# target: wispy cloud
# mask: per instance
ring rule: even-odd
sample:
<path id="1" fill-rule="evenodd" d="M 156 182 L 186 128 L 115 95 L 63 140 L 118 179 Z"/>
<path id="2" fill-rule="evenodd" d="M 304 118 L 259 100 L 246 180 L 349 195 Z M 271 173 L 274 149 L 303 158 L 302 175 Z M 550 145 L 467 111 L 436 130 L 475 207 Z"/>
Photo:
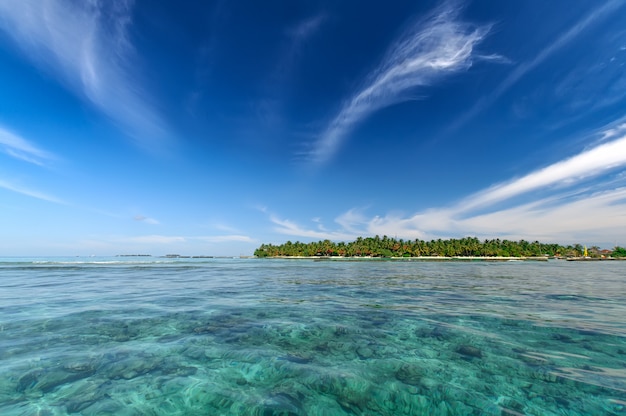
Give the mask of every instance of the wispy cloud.
<path id="1" fill-rule="evenodd" d="M 623 0 L 609 0 L 581 19 L 538 53 L 534 58 L 518 65 L 502 82 L 498 87 L 477 101 L 475 105 L 454 122 L 448 129 L 448 131 L 457 130 L 474 117 L 486 108 L 490 106 L 507 91 L 529 72 L 534 69 L 556 53 L 576 39 L 583 31 L 607 17 L 613 12 L 624 4 Z"/>
<path id="2" fill-rule="evenodd" d="M 308 38 L 319 29 L 326 19 L 326 16 L 323 14 L 317 14 L 298 23 L 293 29 L 289 30 L 289 32 L 294 38 L 294 42 L 298 43 Z"/>
<path id="3" fill-rule="evenodd" d="M 157 225 L 161 223 L 157 220 L 153 218 L 148 217 L 141 215 L 135 215 L 133 218 L 135 221 L 142 222 L 143 222 L 148 224 Z"/>
<path id="4" fill-rule="evenodd" d="M 74 244 L 65 244 L 62 252 L 66 252 L 70 249 L 89 254 L 95 253 L 102 254 L 143 253 L 151 253 L 161 255 L 165 253 L 177 253 L 183 255 L 198 255 L 231 256 L 249 251 L 257 241 L 245 235 L 197 236 L 151 234 L 131 236 L 125 235 L 91 236 Z"/>
<path id="5" fill-rule="evenodd" d="M 480 59 L 473 49 L 487 36 L 490 26 L 478 26 L 463 22 L 458 19 L 460 10 L 446 3 L 425 19 L 417 21 L 392 44 L 382 62 L 368 77 L 362 88 L 355 92 L 344 104 L 306 156 L 311 162 L 319 164 L 324 163 L 334 155 L 355 125 L 375 111 L 390 105 L 411 99 L 410 92 L 417 87 L 431 85 L 439 81 L 446 75 L 469 68 L 475 59 Z"/>
<path id="6" fill-rule="evenodd" d="M 283 45 L 283 49 L 278 60 L 274 71 L 271 76 L 273 84 L 283 85 L 285 77 L 290 78 L 293 67 L 300 56 L 305 45 L 320 31 L 327 19 L 325 13 L 320 13 L 302 20 L 285 30 L 285 41 Z"/>
<path id="7" fill-rule="evenodd" d="M 356 236 L 355 234 L 343 231 L 333 231 L 335 232 L 308 229 L 301 226 L 292 221 L 283 219 L 271 214 L 270 221 L 275 224 L 275 231 L 281 234 L 318 239 L 324 239 L 341 240 L 350 239 Z"/>
<path id="8" fill-rule="evenodd" d="M 25 139 L 18 135 L 1 126 L 0 127 L 0 151 L 14 158 L 30 163 L 41 166 L 45 165 L 46 162 L 56 159 L 56 157 L 50 153 L 39 148 Z"/>
<path id="9" fill-rule="evenodd" d="M 164 244 L 183 243 L 187 241 L 186 237 L 178 236 L 152 235 L 146 235 L 144 236 L 139 236 L 131 237 L 123 239 L 124 242 L 136 243 L 147 244 Z"/>
<path id="10" fill-rule="evenodd" d="M 66 204 L 66 202 L 56 197 L 43 192 L 31 189 L 27 187 L 4 180 L 0 178 L 0 188 L 1 188 L 24 195 L 34 198 L 49 202 L 60 204 Z"/>
<path id="11" fill-rule="evenodd" d="M 304 48 L 316 34 L 320 31 L 327 19 L 326 14 L 320 13 L 300 21 L 295 25 L 287 29 L 285 33 L 286 37 L 283 49 L 274 71 L 271 75 L 272 81 L 272 88 L 278 87 L 285 88 L 285 81 L 292 77 L 293 68 L 302 54 Z"/>
<path id="12" fill-rule="evenodd" d="M 127 237 L 119 239 L 120 241 L 130 243 L 155 244 L 163 245 L 174 244 L 197 244 L 198 242 L 211 243 L 238 242 L 246 242 L 251 243 L 256 241 L 247 235 L 227 235 L 205 236 L 179 236 L 157 235 L 145 235 L 141 236 Z"/>
<path id="13" fill-rule="evenodd" d="M 615 127 L 611 127 L 604 130 L 601 135 L 601 139 L 604 140 L 610 139 L 615 137 L 621 134 L 626 132 L 626 123 L 622 123 L 621 121 L 617 123 Z"/>
<path id="14" fill-rule="evenodd" d="M 567 159 L 538 170 L 510 182 L 497 185 L 482 192 L 476 194 L 465 200 L 458 207 L 466 212 L 476 208 L 492 205 L 500 201 L 535 190 L 553 186 L 559 184 L 574 185 L 582 180 L 597 176 L 619 167 L 626 165 L 626 134 L 620 138 L 605 143 Z"/>
<path id="15" fill-rule="evenodd" d="M 306 238 L 344 240 L 365 235 L 390 235 L 405 238 L 434 238 L 452 236 L 475 235 L 481 237 L 495 237 L 535 239 L 563 242 L 582 241 L 597 243 L 607 243 L 624 240 L 623 231 L 626 227 L 626 126 L 622 121 L 587 138 L 589 142 L 597 142 L 594 146 L 575 155 L 529 173 L 519 178 L 498 184 L 469 196 L 452 205 L 428 209 L 409 216 L 390 214 L 383 216 L 367 217 L 362 210 L 353 209 L 339 216 L 335 221 L 340 227 L 335 231 L 325 231 L 301 226 L 292 221 L 270 215 L 270 221 L 278 226 L 276 231 L 289 235 Z"/>
<path id="16" fill-rule="evenodd" d="M 35 64 L 58 75 L 63 83 L 117 123 L 143 147 L 152 148 L 167 136 L 165 124 L 158 114 L 148 103 L 148 96 L 141 88 L 141 80 L 136 78 L 138 64 L 129 35 L 129 28 L 132 24 L 131 15 L 133 0 L 88 1 L 50 0 L 46 1 L 22 0 L 18 2 L 0 2 L 0 30 L 5 31 Z"/>
<path id="17" fill-rule="evenodd" d="M 275 134 L 284 128 L 287 121 L 285 117 L 285 109 L 292 93 L 295 70 L 303 56 L 309 48 L 307 46 L 321 29 L 327 19 L 323 12 L 302 20 L 284 30 L 273 69 L 267 74 L 267 78 L 263 84 L 264 96 L 251 103 L 256 121 L 260 122 L 263 128 L 267 128 Z M 254 129 L 254 134 L 258 136 L 258 130 Z"/>
<path id="18" fill-rule="evenodd" d="M 562 201 L 557 198 L 548 198 L 510 208 L 471 217 L 461 220 L 457 225 L 471 233 L 486 236 L 503 235 L 514 239 L 529 238 L 545 241 L 601 243 L 610 243 L 617 241 L 626 244 L 622 230 L 626 227 L 626 186 L 616 189 L 589 194 L 576 199 Z"/>
<path id="19" fill-rule="evenodd" d="M 218 235 L 214 236 L 207 236 L 195 237 L 195 239 L 211 243 L 234 242 L 244 242 L 251 243 L 257 241 L 252 238 L 248 236 L 244 235 Z"/>

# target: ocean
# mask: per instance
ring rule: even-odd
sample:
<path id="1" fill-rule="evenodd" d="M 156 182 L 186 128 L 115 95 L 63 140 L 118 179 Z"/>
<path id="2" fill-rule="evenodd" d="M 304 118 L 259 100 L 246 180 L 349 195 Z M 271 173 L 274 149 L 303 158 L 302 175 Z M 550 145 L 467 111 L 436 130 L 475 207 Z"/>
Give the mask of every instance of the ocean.
<path id="1" fill-rule="evenodd" d="M 626 262 L 499 262 L 326 261 L 263 259 L 173 259 L 150 257 L 0 258 L 0 415 L 12 415 L 543 415 L 626 415 Z"/>

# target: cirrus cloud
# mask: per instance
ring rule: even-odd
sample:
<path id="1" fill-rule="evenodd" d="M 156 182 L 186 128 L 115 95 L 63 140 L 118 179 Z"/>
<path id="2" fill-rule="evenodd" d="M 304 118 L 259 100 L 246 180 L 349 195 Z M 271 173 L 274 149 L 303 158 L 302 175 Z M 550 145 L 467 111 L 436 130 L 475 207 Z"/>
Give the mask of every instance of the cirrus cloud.
<path id="1" fill-rule="evenodd" d="M 446 76 L 469 68 L 475 59 L 498 60 L 497 56 L 482 56 L 475 54 L 475 48 L 487 35 L 490 29 L 489 25 L 477 26 L 459 20 L 459 9 L 449 4 L 444 4 L 425 19 L 415 22 L 392 44 L 379 66 L 370 73 L 363 86 L 345 101 L 338 113 L 331 121 L 306 156 L 309 161 L 315 164 L 321 164 L 329 160 L 336 152 L 356 125 L 377 110 L 412 98 L 410 94 L 415 88 L 435 84 Z"/>
<path id="2" fill-rule="evenodd" d="M 148 224 L 157 225 L 161 223 L 157 220 L 153 218 L 148 217 L 141 215 L 137 215 L 132 218 L 136 221 L 141 222 L 143 222 Z"/>
<path id="3" fill-rule="evenodd" d="M 133 0 L 89 1 L 49 0 L 45 1 L 31 0 L 22 0 L 17 2 L 0 2 L 0 28 L 23 52 L 25 56 L 41 69 L 53 71 L 61 83 L 69 87 L 75 94 L 91 103 L 94 107 L 116 122 L 143 147 L 153 149 L 167 139 L 167 128 L 161 117 L 149 103 L 150 98 L 135 75 L 139 65 L 129 34 L 132 23 L 131 13 L 133 5 Z"/>
<path id="4" fill-rule="evenodd" d="M 327 230 L 319 223 L 316 229 L 304 227 L 294 221 L 270 215 L 270 221 L 277 226 L 274 231 L 287 235 L 316 239 L 349 240 L 358 236 L 377 235 L 392 235 L 400 238 L 423 239 L 469 235 L 488 238 L 496 236 L 504 238 L 567 242 L 580 241 L 597 244 L 625 243 L 623 231 L 626 227 L 626 126 L 622 119 L 586 139 L 597 144 L 577 154 L 538 169 L 519 178 L 500 183 L 468 196 L 454 204 L 429 209 L 407 216 L 392 214 L 369 217 L 362 210 L 352 209 L 334 219 L 339 226 L 336 230 Z M 524 195 L 523 202 L 517 200 Z"/>
<path id="5" fill-rule="evenodd" d="M 67 204 L 66 202 L 52 195 L 42 192 L 14 183 L 1 179 L 0 180 L 0 188 L 1 188 L 17 193 L 34 198 L 49 202 L 60 204 Z"/>
<path id="6" fill-rule="evenodd" d="M 48 162 L 56 158 L 54 155 L 41 149 L 17 134 L 1 126 L 0 127 L 0 151 L 16 159 L 40 166 L 44 166 Z"/>

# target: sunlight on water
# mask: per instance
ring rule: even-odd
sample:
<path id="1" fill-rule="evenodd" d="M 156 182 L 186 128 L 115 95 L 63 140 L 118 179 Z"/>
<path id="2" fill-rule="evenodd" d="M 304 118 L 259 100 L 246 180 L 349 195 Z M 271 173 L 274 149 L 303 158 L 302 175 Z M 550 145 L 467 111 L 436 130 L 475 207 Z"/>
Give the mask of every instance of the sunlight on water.
<path id="1" fill-rule="evenodd" d="M 226 260 L 108 259 L 1 259 L 0 264 L 0 414 L 5 415 L 327 415 L 626 415 L 626 307 L 625 262 L 581 264 L 554 260 L 547 263 L 497 263 L 335 262 L 239 259 Z"/>

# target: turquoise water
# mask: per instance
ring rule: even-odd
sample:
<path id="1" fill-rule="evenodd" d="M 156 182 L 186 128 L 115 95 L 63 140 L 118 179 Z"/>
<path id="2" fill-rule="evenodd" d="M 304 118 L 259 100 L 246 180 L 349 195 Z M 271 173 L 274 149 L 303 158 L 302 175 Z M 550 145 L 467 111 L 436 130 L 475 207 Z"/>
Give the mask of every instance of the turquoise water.
<path id="1" fill-rule="evenodd" d="M 5 415 L 448 415 L 626 415 L 626 262 L 562 262 L 458 263 L 317 261 L 309 260 L 110 258 L 28 259 L 0 259 L 0 414 Z"/>

